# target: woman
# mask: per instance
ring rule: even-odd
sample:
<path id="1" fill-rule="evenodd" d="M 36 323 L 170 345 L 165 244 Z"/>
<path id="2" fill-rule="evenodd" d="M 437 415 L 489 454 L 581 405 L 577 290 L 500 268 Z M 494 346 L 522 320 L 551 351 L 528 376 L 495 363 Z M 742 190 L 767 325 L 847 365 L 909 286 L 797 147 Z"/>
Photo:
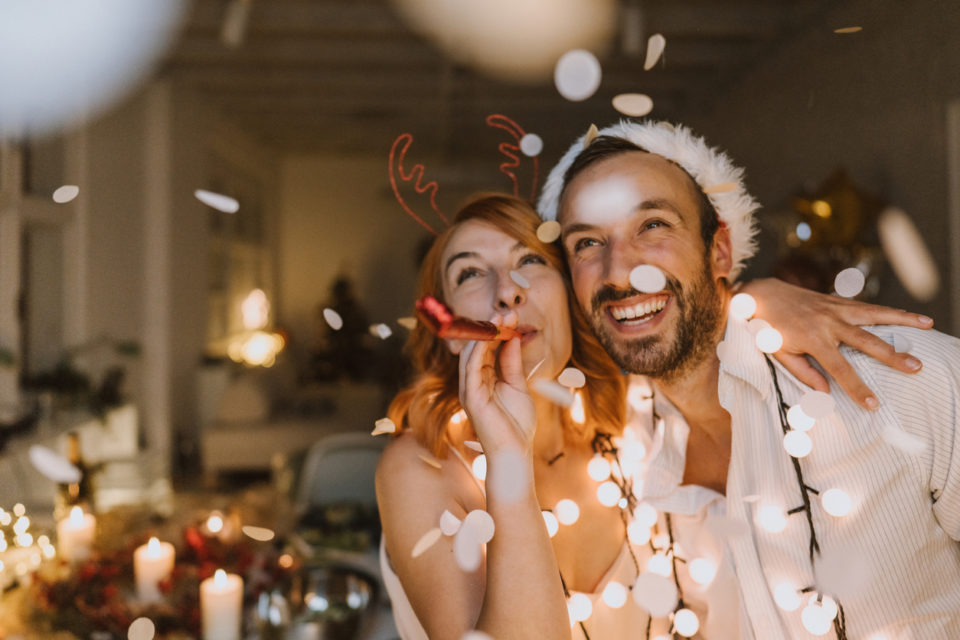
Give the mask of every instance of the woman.
<path id="1" fill-rule="evenodd" d="M 459 211 L 452 226 L 439 236 L 423 263 L 419 295 L 432 295 L 449 305 L 455 314 L 517 327 L 523 336 L 503 344 L 439 340 L 421 326 L 414 330 L 409 344 L 419 378 L 393 401 L 389 414 L 401 433 L 386 450 L 377 471 L 378 499 L 385 538 L 380 555 L 395 617 L 403 638 L 458 638 L 474 627 L 497 638 L 635 637 L 649 621 L 640 606 L 597 607 L 589 621 L 570 629 L 566 594 L 604 592 L 610 584 L 633 585 L 646 547 L 629 543 L 626 514 L 637 505 L 628 503 L 630 474 L 626 468 L 613 475 L 624 493 L 618 509 L 597 501 L 597 484 L 583 470 L 600 455 L 616 468 L 619 462 L 610 445 L 624 430 L 626 381 L 589 331 L 564 278 L 562 256 L 555 244 L 544 244 L 535 237 L 540 220 L 528 203 L 499 194 L 479 197 Z M 585 373 L 582 417 L 540 394 L 528 394 L 527 387 L 554 380 L 566 366 Z M 458 531 L 455 535 L 423 535 L 440 525 L 446 534 L 467 526 L 466 515 L 485 510 L 497 527 L 477 570 L 468 570 L 470 541 Z M 922 326 L 914 315 L 840 303 L 821 317 L 854 308 L 871 314 L 844 313 L 857 323 L 896 322 Z M 767 319 L 784 331 L 802 315 L 796 309 L 820 310 L 826 297 L 790 288 L 789 315 Z M 560 528 L 551 539 L 541 510 L 551 510 L 564 499 L 579 505 L 579 521 Z M 871 342 L 859 342 L 884 361 L 908 371 L 900 356 Z M 480 442 L 487 463 L 485 484 L 471 472 Z M 461 402 L 468 409 L 469 420 L 461 419 Z M 813 322 L 796 330 L 802 337 Z"/>

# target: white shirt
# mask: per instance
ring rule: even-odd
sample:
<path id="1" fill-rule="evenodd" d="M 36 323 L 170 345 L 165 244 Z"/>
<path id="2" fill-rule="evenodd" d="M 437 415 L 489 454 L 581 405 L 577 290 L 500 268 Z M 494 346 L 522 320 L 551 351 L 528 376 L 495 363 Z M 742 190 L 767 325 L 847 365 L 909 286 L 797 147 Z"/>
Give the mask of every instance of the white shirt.
<path id="1" fill-rule="evenodd" d="M 882 403 L 878 412 L 863 411 L 844 392 L 833 393 L 836 409 L 807 432 L 813 441 L 812 453 L 799 460 L 805 484 L 821 492 L 836 487 L 851 497 L 851 513 L 839 518 L 826 513 L 817 495 L 811 495 L 813 523 L 821 551 L 811 568 L 807 516 L 802 512 L 787 516 L 784 530 L 772 534 L 757 524 L 757 514 L 767 506 L 786 512 L 804 503 L 792 459 L 783 448 L 783 435 L 771 371 L 743 321 L 729 320 L 726 334 L 727 354 L 721 363 L 718 388 L 721 405 L 731 414 L 732 450 L 725 497 L 703 487 L 681 486 L 689 429 L 681 416 L 660 393 L 655 400 L 664 423 L 655 433 L 643 491 L 645 500 L 659 510 L 676 513 L 673 527 L 687 557 L 702 555 L 704 546 L 716 545 L 718 537 L 726 542 L 718 576 L 734 570 L 739 587 L 740 606 L 730 604 L 731 593 L 706 594 L 707 616 L 742 611 L 740 628 L 717 634 L 704 632 L 704 638 L 812 638 L 800 619 L 812 593 L 801 595 L 800 607 L 787 612 L 775 603 L 774 591 L 783 582 L 802 588 L 811 586 L 837 598 L 844 609 L 847 638 L 891 639 L 960 638 L 960 433 L 960 340 L 943 334 L 900 327 L 875 327 L 868 329 L 889 343 L 912 345 L 907 349 L 925 363 L 921 373 L 901 374 L 856 351 L 844 349 L 844 354 Z M 809 390 L 781 367 L 776 365 L 784 401 L 791 407 Z M 903 431 L 924 450 L 911 453 L 889 442 L 903 439 Z M 824 637 L 836 637 L 832 626 Z"/>

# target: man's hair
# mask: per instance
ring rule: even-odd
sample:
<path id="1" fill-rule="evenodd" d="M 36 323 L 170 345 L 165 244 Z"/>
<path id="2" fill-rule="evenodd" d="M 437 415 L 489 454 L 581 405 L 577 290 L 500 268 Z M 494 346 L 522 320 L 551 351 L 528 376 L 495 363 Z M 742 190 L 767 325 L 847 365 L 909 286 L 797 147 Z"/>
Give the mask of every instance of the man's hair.
<path id="1" fill-rule="evenodd" d="M 580 152 L 574 159 L 563 175 L 563 182 L 559 200 L 561 204 L 567 188 L 574 178 L 590 166 L 603 160 L 629 152 L 652 153 L 638 145 L 624 138 L 606 135 L 597 136 L 582 152 Z M 701 235 L 706 250 L 709 251 L 714 237 L 719 227 L 719 217 L 712 203 L 696 181 L 682 166 L 671 160 L 667 159 L 672 164 L 681 170 L 690 182 L 696 195 L 699 210 Z"/>

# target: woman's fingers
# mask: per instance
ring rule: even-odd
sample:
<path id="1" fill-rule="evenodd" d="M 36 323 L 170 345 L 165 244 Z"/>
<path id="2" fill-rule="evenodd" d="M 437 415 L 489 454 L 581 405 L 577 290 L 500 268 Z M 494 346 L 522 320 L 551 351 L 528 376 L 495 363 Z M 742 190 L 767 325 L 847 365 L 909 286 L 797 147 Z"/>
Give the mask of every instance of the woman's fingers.
<path id="1" fill-rule="evenodd" d="M 829 392 L 829 385 L 827 380 L 820 371 L 813 367 L 804 355 L 800 354 L 789 353 L 782 349 L 773 355 L 785 368 L 804 384 L 814 389 L 825 392 Z"/>
<path id="2" fill-rule="evenodd" d="M 928 329 L 933 327 L 933 320 L 926 316 L 898 309 L 855 301 L 843 301 L 848 304 L 838 305 L 836 309 L 836 315 L 842 320 L 853 325 L 895 325 L 908 326 L 921 329 Z M 836 299 L 837 303 L 843 299 Z"/>
<path id="3" fill-rule="evenodd" d="M 879 406 L 878 400 L 869 388 L 860 378 L 853 367 L 837 348 L 833 348 L 821 354 L 814 354 L 815 358 L 829 375 L 834 378 L 841 388 L 856 402 L 865 409 L 873 410 Z"/>
<path id="4" fill-rule="evenodd" d="M 857 327 L 850 327 L 845 331 L 841 341 L 849 346 L 858 350 L 893 368 L 905 373 L 917 373 L 922 367 L 921 361 L 908 353 L 898 353 L 892 345 L 871 333 Z"/>

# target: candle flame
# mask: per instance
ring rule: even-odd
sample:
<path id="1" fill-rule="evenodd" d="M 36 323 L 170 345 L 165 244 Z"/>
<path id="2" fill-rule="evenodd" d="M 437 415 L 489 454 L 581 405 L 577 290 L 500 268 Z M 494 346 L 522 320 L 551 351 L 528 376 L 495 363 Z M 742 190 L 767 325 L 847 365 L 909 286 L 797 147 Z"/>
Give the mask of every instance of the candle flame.
<path id="1" fill-rule="evenodd" d="M 159 556 L 161 549 L 159 540 L 155 537 L 151 537 L 147 544 L 147 554 L 151 556 Z"/>
<path id="2" fill-rule="evenodd" d="M 75 506 L 71 509 L 69 518 L 71 525 L 76 526 L 80 526 L 83 524 L 84 516 L 83 509 L 79 506 Z"/>
<path id="3" fill-rule="evenodd" d="M 222 569 L 216 569 L 214 576 L 214 585 L 219 588 L 225 587 L 227 584 L 227 576 L 226 572 Z"/>

